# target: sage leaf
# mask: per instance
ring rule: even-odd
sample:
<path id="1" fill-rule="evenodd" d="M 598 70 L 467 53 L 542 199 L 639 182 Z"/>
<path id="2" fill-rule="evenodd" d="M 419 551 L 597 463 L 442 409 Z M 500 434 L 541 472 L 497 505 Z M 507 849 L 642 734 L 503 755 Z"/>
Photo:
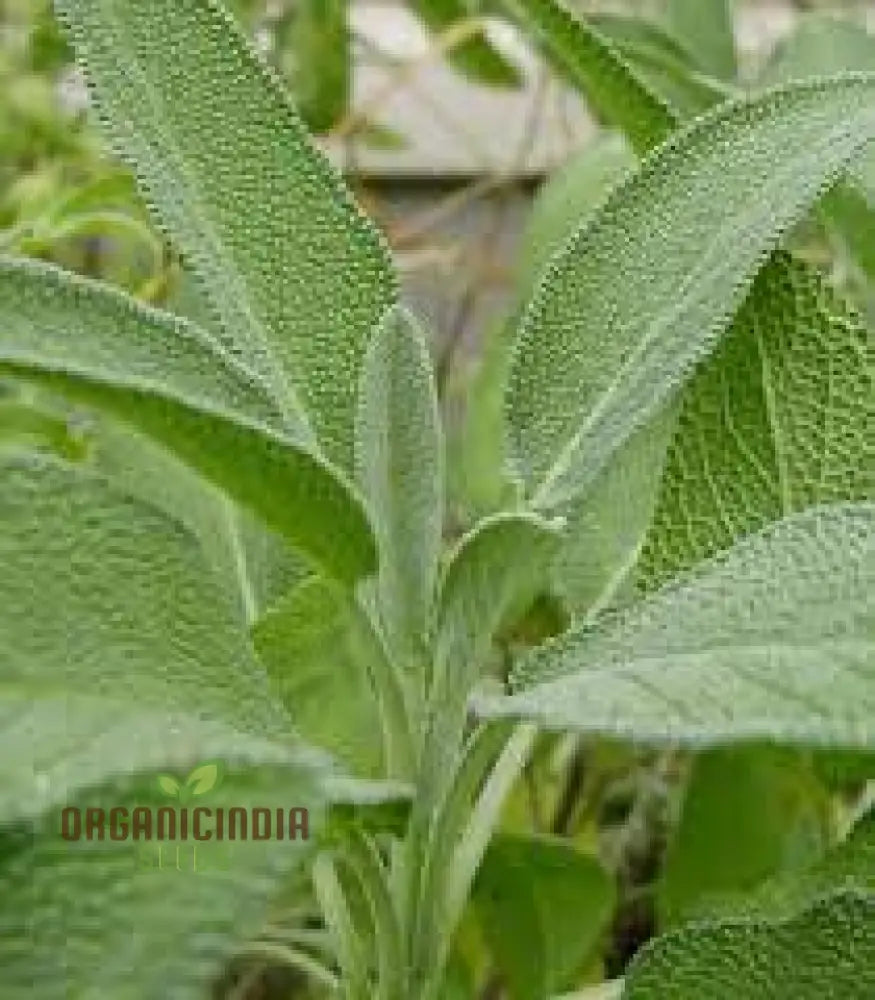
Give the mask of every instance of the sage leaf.
<path id="1" fill-rule="evenodd" d="M 377 588 L 379 611 L 392 651 L 406 668 L 422 660 L 431 630 L 438 565 L 442 542 L 444 491 L 444 446 L 431 361 L 423 335 L 405 310 L 391 310 L 376 330 L 364 362 L 356 427 L 356 476 L 368 504 L 380 554 Z"/>
<path id="2" fill-rule="evenodd" d="M 362 505 L 342 475 L 283 430 L 282 417 L 258 378 L 230 358 L 207 333 L 176 317 L 138 305 L 134 300 L 91 281 L 69 275 L 48 265 L 0 259 L 0 371 L 26 378 L 111 413 L 150 435 L 254 512 L 331 577 L 351 581 L 373 569 L 376 554 L 370 528 Z"/>
<path id="3" fill-rule="evenodd" d="M 515 467 L 540 507 L 554 506 L 582 492 L 631 432 L 663 405 L 694 364 L 712 350 L 776 241 L 859 151 L 875 127 L 872 79 L 865 74 L 797 85 L 750 100 L 722 106 L 661 147 L 557 256 L 523 318 L 507 395 L 507 417 Z M 628 280 L 618 285 L 615 274 L 620 266 Z"/>
<path id="4" fill-rule="evenodd" d="M 641 741 L 676 740 L 704 743 L 765 739 L 866 747 L 873 740 L 873 617 L 871 591 L 875 569 L 875 508 L 866 502 L 813 508 L 770 525 L 628 609 L 575 628 L 519 659 L 512 679 L 518 692 L 508 697 L 479 695 L 473 708 L 482 716 L 524 718 L 551 728 L 625 736 Z"/>
<path id="5" fill-rule="evenodd" d="M 356 205 L 336 172 L 316 149 L 282 87 L 253 52 L 240 29 L 217 0 L 161 0 L 145 5 L 135 0 L 57 0 L 56 11 L 66 26 L 101 118 L 118 153 L 135 169 L 143 194 L 205 289 L 211 310 L 220 322 L 227 345 L 266 381 L 289 422 L 300 435 L 311 429 L 330 458 L 351 469 L 355 396 L 359 369 L 371 331 L 395 297 L 395 282 L 384 241 Z"/>

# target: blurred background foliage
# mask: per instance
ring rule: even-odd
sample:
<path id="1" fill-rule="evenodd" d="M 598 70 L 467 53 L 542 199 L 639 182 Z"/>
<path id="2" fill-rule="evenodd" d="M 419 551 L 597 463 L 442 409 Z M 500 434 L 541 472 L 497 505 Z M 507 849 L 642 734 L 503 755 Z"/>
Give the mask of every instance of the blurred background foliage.
<path id="1" fill-rule="evenodd" d="M 460 936 L 456 963 L 460 997 L 537 1000 L 545 983 L 553 990 L 621 975 L 632 954 L 656 932 L 717 907 L 721 898 L 806 866 L 836 840 L 861 808 L 875 770 L 872 757 L 751 747 L 700 753 L 646 752 L 611 742 L 545 736 L 507 811 L 502 834 L 490 851 Z M 457 531 L 499 506 L 509 490 L 501 469 L 501 393 L 512 321 L 553 251 L 635 161 L 623 139 L 609 131 L 591 131 L 576 142 L 573 155 L 546 176 L 512 168 L 454 178 L 437 177 L 424 162 L 418 181 L 350 174 L 350 181 L 390 237 L 412 298 L 419 299 L 434 329 L 434 349 L 450 431 L 451 513 Z M 52 17 L 49 0 L 0 0 L 0 251 L 34 255 L 115 283 L 149 303 L 172 303 L 184 294 L 183 267 L 139 200 L 131 175 L 108 152 L 88 111 L 87 97 Z M 681 1 L 585 3 L 631 63 L 685 116 L 701 112 L 722 93 L 816 72 L 875 67 L 875 39 L 865 32 L 866 4 L 797 2 L 780 41 L 736 54 L 720 30 Z M 345 0 L 235 0 L 234 7 L 264 57 L 286 80 L 313 132 L 389 151 L 403 148 L 408 139 L 381 120 L 379 101 L 362 111 L 356 104 L 354 67 L 372 42 L 355 35 Z M 793 238 L 798 250 L 823 267 L 863 311 L 873 314 L 875 172 L 863 164 L 851 182 L 838 185 Z M 503 16 L 498 0 L 412 0 L 410 5 L 441 57 L 474 86 L 512 91 L 538 86 L 492 41 L 482 16 Z M 0 436 L 19 435 L 74 457 L 82 445 L 66 414 L 23 405 L 0 383 Z M 304 996 L 301 980 L 264 955 L 232 965 L 216 996 Z M 498 659 L 563 627 L 566 611 L 545 594 L 505 634 Z M 537 866 L 519 863 L 517 837 L 533 832 L 544 839 Z M 393 89 L 409 87 L 413 76 L 409 63 L 385 58 Z M 471 128 L 501 129 L 501 122 L 471 121 Z"/>

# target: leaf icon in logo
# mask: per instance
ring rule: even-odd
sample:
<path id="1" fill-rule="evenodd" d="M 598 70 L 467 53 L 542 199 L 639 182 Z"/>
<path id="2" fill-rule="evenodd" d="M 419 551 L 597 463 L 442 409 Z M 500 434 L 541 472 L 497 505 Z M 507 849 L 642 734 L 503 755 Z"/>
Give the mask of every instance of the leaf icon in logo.
<path id="1" fill-rule="evenodd" d="M 180 785 L 176 778 L 170 775 L 158 775 L 157 782 L 159 787 L 163 793 L 170 797 L 174 798 L 179 797 Z"/>
<path id="2" fill-rule="evenodd" d="M 208 763 L 195 768 L 188 776 L 185 783 L 186 789 L 194 796 L 201 796 L 215 788 L 219 781 L 219 769 L 217 763 Z"/>

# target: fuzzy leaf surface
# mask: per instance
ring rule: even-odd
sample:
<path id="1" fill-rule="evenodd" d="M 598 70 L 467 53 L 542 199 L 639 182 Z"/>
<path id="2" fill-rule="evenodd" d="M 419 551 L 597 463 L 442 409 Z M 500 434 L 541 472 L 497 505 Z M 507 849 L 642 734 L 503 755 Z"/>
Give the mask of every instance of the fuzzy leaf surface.
<path id="1" fill-rule="evenodd" d="M 363 507 L 342 475 L 282 430 L 281 418 L 259 378 L 232 360 L 207 333 L 166 313 L 144 308 L 128 297 L 46 265 L 0 259 L 0 370 L 34 380 L 84 403 L 108 411 L 151 436 L 259 516 L 334 578 L 352 580 L 374 568 L 374 542 Z"/>
<path id="2" fill-rule="evenodd" d="M 425 648 L 430 630 L 442 536 L 444 492 L 444 447 L 431 360 L 423 334 L 405 310 L 391 310 L 375 332 L 364 363 L 356 425 L 357 444 L 356 461 L 357 478 L 370 510 L 380 554 L 378 580 L 379 610 L 392 647 L 403 662 L 411 660 Z"/>
<path id="3" fill-rule="evenodd" d="M 480 715 L 529 719 L 550 728 L 620 735 L 646 741 L 671 739 L 707 743 L 760 739 L 865 746 L 875 737 L 872 722 L 875 699 L 872 588 L 875 577 L 875 506 L 863 502 L 813 508 L 765 528 L 629 609 L 575 629 L 520 659 L 512 680 L 520 693 L 508 697 L 482 696 L 474 702 Z"/>
<path id="4" fill-rule="evenodd" d="M 792 917 L 782 921 L 729 921 L 688 927 L 657 939 L 638 955 L 628 973 L 621 1000 L 685 1000 L 692 996 L 705 1000 L 820 1000 L 826 994 L 849 1000 L 867 1000 L 875 988 L 875 896 L 847 890 L 824 897 Z"/>
<path id="5" fill-rule="evenodd" d="M 708 354 L 740 305 L 759 268 L 785 230 L 794 223 L 875 131 L 875 81 L 866 74 L 790 86 L 746 102 L 729 104 L 700 119 L 649 157 L 639 172 L 613 194 L 596 218 L 583 228 L 554 261 L 523 318 L 507 395 L 507 416 L 515 466 L 540 506 L 554 506 L 584 490 L 618 447 L 667 400 L 697 361 Z"/>
<path id="6" fill-rule="evenodd" d="M 355 205 L 337 173 L 315 148 L 282 87 L 255 55 L 240 29 L 217 0 L 57 0 L 56 10 L 66 25 L 95 102 L 117 152 L 134 167 L 145 196 L 202 283 L 230 347 L 268 382 L 287 419 L 302 434 L 309 424 L 327 454 L 343 467 L 351 468 L 354 407 L 358 373 L 370 332 L 395 298 L 395 280 L 382 238 Z"/>

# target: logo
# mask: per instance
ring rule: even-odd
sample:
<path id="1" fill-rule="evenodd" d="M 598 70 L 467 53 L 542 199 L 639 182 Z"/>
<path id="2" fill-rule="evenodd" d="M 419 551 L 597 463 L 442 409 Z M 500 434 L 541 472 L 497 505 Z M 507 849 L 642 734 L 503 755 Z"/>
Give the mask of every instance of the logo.
<path id="1" fill-rule="evenodd" d="M 285 808 L 228 804 L 209 806 L 204 801 L 222 785 L 223 775 L 218 762 L 207 762 L 197 766 L 182 780 L 171 774 L 158 774 L 153 789 L 169 802 L 161 805 L 118 806 L 106 808 L 68 806 L 61 811 L 61 837 L 68 842 L 87 841 L 127 842 L 142 845 L 157 842 L 157 865 L 149 862 L 148 867 L 164 867 L 163 845 L 175 845 L 176 869 L 180 871 L 180 847 L 191 845 L 192 870 L 197 870 L 197 845 L 210 843 L 225 845 L 246 842 L 309 840 L 309 814 L 307 808 L 296 806 Z"/>
<path id="2" fill-rule="evenodd" d="M 158 775 L 157 782 L 160 791 L 170 798 L 175 798 L 184 804 L 193 798 L 205 795 L 217 787 L 221 780 L 221 774 L 217 763 L 208 763 L 200 765 L 190 772 L 185 781 L 181 783 L 172 775 Z"/>

